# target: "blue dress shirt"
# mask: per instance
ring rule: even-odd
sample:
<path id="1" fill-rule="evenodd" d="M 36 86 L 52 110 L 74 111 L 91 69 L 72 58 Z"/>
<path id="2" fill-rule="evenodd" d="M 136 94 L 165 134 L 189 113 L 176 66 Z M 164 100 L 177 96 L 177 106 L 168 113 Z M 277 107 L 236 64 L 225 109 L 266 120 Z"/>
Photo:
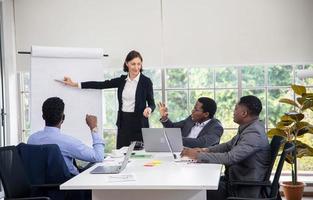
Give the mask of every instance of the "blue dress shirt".
<path id="1" fill-rule="evenodd" d="M 31 135 L 28 140 L 28 144 L 33 144 L 37 145 L 42 144 L 56 144 L 58 145 L 63 156 L 66 164 L 70 172 L 75 175 L 79 173 L 77 169 L 73 163 L 73 159 L 77 159 L 89 162 L 102 162 L 104 158 L 104 147 L 105 145 L 103 140 L 98 133 L 91 133 L 93 142 L 93 148 L 86 145 L 81 141 L 71 136 L 64 134 L 62 134 L 59 128 L 46 126 L 43 131 L 39 131 Z"/>

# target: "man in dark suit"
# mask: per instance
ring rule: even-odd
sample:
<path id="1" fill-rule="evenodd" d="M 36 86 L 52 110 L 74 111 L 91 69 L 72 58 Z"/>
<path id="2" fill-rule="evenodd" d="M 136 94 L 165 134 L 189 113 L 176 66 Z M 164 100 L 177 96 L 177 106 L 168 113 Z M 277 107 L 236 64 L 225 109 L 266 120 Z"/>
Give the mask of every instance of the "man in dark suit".
<path id="1" fill-rule="evenodd" d="M 216 103 L 213 99 L 206 97 L 200 97 L 197 101 L 192 111 L 191 115 L 184 120 L 174 123 L 168 118 L 168 110 L 165 104 L 161 103 L 158 104 L 161 117 L 160 121 L 164 127 L 171 128 L 181 128 L 183 140 L 183 145 L 187 147 L 198 147 L 200 148 L 212 146 L 218 144 L 223 133 L 223 128 L 219 120 L 214 118 L 214 115 L 217 109 Z"/>
<path id="2" fill-rule="evenodd" d="M 207 199 L 218 200 L 226 199 L 229 196 L 238 196 L 248 198 L 256 198 L 261 195 L 260 188 L 251 186 L 241 186 L 236 187 L 229 184 L 234 181 L 264 181 L 264 179 L 270 163 L 270 148 L 267 136 L 265 132 L 264 124 L 259 121 L 259 114 L 262 109 L 261 101 L 256 97 L 251 95 L 242 97 L 235 107 L 233 118 L 235 123 L 239 124 L 238 133 L 229 142 L 206 148 L 202 148 L 184 149 L 181 155 L 189 157 L 198 161 L 199 162 L 224 164 L 226 168 L 225 172 L 225 176 L 221 177 L 219 185 L 218 191 L 207 191 Z"/>

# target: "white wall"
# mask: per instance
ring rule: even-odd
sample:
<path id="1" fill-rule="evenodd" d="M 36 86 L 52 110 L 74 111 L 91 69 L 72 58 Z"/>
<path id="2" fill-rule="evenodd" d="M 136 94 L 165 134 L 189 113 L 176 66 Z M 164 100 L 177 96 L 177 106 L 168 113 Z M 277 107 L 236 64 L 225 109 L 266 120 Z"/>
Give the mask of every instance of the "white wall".
<path id="1" fill-rule="evenodd" d="M 116 0 L 94 0 L 90 1 L 82 0 L 56 0 L 52 1 L 48 0 L 15 0 L 16 40 L 18 50 L 30 50 L 31 45 L 63 46 L 76 47 L 96 47 L 103 48 L 109 55 L 108 66 L 112 67 L 121 68 L 127 53 L 134 48 L 143 54 L 144 62 L 144 66 L 161 66 L 161 20 L 160 5 L 159 1 L 153 0 L 134 0 L 130 1 Z M 23 65 L 28 56 L 19 56 L 18 66 L 21 69 L 29 68 Z"/>
<path id="2" fill-rule="evenodd" d="M 313 63 L 313 0 L 239 0 L 235 1 L 221 0 L 198 0 L 194 1 L 182 0 L 135 0 L 131 1 L 113 0 L 94 0 L 90 1 L 80 0 L 0 0 L 2 4 L 2 23 L 3 63 L 5 75 L 5 90 L 6 94 L 5 107 L 7 114 L 6 120 L 7 124 L 6 131 L 10 133 L 6 139 L 6 144 L 16 144 L 18 140 L 18 123 L 19 119 L 17 99 L 18 98 L 16 70 L 29 70 L 28 55 L 18 55 L 18 64 L 16 68 L 16 51 L 21 50 L 30 50 L 31 44 L 54 46 L 92 47 L 100 47 L 105 49 L 110 56 L 107 63 L 112 67 L 120 68 L 127 52 L 132 49 L 136 49 L 143 53 L 145 67 L 191 65 L 253 64 L 272 63 Z"/>
<path id="3" fill-rule="evenodd" d="M 210 65 L 253 64 L 276 63 L 313 63 L 313 0 L 239 0 L 235 1 L 223 0 L 199 0 L 195 1 L 185 0 L 163 0 L 164 16 L 164 61 L 165 65 Z"/>
<path id="4" fill-rule="evenodd" d="M 143 53 L 145 67 L 200 65 L 247 64 L 288 63 L 313 63 L 313 0 L 239 0 L 235 1 L 223 0 L 134 0 L 130 1 L 114 0 L 94 0 L 90 1 L 80 0 L 15 0 L 16 40 L 17 50 L 30 50 L 31 44 L 55 46 L 94 47 L 104 48 L 110 56 L 108 60 L 110 67 L 120 68 L 127 52 L 132 49 L 136 49 Z M 18 55 L 18 69 L 28 70 L 27 56 Z"/>
<path id="5" fill-rule="evenodd" d="M 17 102 L 18 96 L 16 70 L 16 60 L 15 38 L 14 21 L 14 17 L 13 0 L 2 0 L 2 30 L 1 35 L 2 33 L 2 43 L 3 47 L 2 52 L 4 72 L 5 90 L 5 112 L 7 113 L 6 118 L 6 125 L 5 129 L 6 133 L 6 139 L 5 144 L 17 144 L 18 140 L 18 123 L 19 119 Z"/>

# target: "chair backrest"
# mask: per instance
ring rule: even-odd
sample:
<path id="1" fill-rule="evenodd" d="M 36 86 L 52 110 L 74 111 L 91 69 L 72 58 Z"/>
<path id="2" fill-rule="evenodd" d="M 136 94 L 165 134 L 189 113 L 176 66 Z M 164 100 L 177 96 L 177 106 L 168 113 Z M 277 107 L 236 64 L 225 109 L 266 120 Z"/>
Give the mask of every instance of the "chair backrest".
<path id="1" fill-rule="evenodd" d="M 295 149 L 295 145 L 292 143 L 289 142 L 285 143 L 285 144 L 277 166 L 273 181 L 272 182 L 271 188 L 270 197 L 276 197 L 279 191 L 279 180 L 283 166 L 284 162 L 286 158 L 287 154 L 293 153 L 293 152 Z"/>
<path id="2" fill-rule="evenodd" d="M 270 145 L 271 151 L 271 155 L 270 164 L 267 172 L 265 177 L 265 181 L 269 180 L 272 172 L 273 167 L 275 163 L 276 158 L 278 154 L 279 150 L 284 139 L 282 136 L 279 136 L 275 135 L 272 139 Z"/>
<path id="3" fill-rule="evenodd" d="M 56 184 L 63 183 L 73 177 L 70 173 L 66 165 L 58 145 L 54 144 L 35 145 L 20 143 L 17 147 L 19 153 L 21 157 L 23 165 L 24 166 L 28 176 L 31 184 Z"/>
<path id="4" fill-rule="evenodd" d="M 16 146 L 9 146 L 5 147 L 0 147 L 0 177 L 2 181 L 3 186 L 6 198 L 13 198 L 26 197 L 30 195 L 31 190 L 31 186 L 25 171 L 23 167 L 22 162 L 16 148 Z"/>

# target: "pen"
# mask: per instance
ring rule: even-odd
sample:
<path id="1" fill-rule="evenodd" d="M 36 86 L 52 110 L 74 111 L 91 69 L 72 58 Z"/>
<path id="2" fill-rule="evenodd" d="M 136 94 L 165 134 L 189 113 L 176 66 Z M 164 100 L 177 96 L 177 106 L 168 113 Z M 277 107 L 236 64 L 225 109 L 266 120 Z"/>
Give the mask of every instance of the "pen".
<path id="1" fill-rule="evenodd" d="M 63 83 L 64 85 L 64 81 L 63 80 L 55 79 L 53 80 L 60 83 Z"/>

